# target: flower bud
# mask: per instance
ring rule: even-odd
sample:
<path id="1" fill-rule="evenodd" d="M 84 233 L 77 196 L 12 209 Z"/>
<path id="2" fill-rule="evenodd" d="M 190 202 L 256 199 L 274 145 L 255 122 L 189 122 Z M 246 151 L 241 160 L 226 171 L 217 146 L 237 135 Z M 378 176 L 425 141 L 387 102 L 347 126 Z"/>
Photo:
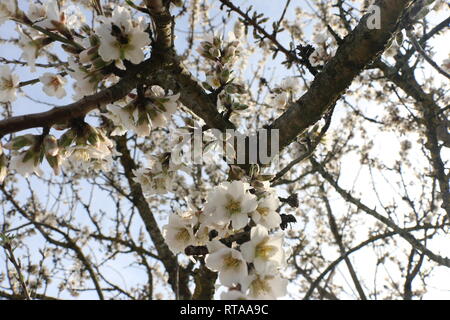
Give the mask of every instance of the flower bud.
<path id="1" fill-rule="evenodd" d="M 84 23 L 83 23 L 81 27 L 80 26 L 81 31 L 89 35 L 91 34 L 92 30 L 88 24 Z"/>
<path id="2" fill-rule="evenodd" d="M 9 142 L 4 145 L 4 148 L 11 150 L 18 150 L 24 147 L 29 146 L 35 143 L 36 139 L 36 136 L 29 134 L 25 134 L 27 135 L 20 136 L 13 139 Z"/>
<path id="3" fill-rule="evenodd" d="M 53 170 L 55 175 L 59 175 L 60 173 L 61 161 L 61 157 L 58 153 L 56 156 L 53 156 L 46 154 L 46 158 L 50 166 Z"/>
<path id="4" fill-rule="evenodd" d="M 87 125 L 86 126 L 86 136 L 85 134 L 86 139 L 91 145 L 96 146 L 99 142 L 99 136 L 97 130 L 91 126 Z"/>
<path id="5" fill-rule="evenodd" d="M 217 58 L 221 56 L 221 51 L 219 49 L 215 48 L 211 48 L 209 51 L 209 53 L 213 58 Z"/>
<path id="6" fill-rule="evenodd" d="M 79 54 L 79 52 L 80 50 L 72 46 L 73 45 L 62 44 L 61 46 L 63 50 L 67 52 L 67 53 L 74 54 Z"/>
<path id="7" fill-rule="evenodd" d="M 52 135 L 46 135 L 44 138 L 43 144 L 45 152 L 46 155 L 54 157 L 58 154 L 59 150 L 58 143 L 57 139 Z"/>
<path id="8" fill-rule="evenodd" d="M 70 129 L 61 136 L 58 142 L 58 145 L 63 148 L 65 148 L 71 145 L 75 139 L 76 137 L 76 132 L 75 134 L 74 130 Z"/>

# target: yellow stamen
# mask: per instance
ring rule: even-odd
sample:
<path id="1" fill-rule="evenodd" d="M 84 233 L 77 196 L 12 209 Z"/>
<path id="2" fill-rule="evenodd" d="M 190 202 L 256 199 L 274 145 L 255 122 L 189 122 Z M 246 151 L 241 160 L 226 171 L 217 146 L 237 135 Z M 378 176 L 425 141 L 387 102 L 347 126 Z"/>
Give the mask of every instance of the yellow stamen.
<path id="1" fill-rule="evenodd" d="M 237 201 L 230 196 L 228 198 L 228 203 L 225 207 L 229 213 L 231 215 L 236 214 L 241 212 L 241 205 L 240 201 Z"/>
<path id="2" fill-rule="evenodd" d="M 224 259 L 224 264 L 227 269 L 236 269 L 242 264 L 242 260 L 234 258 L 230 252 Z"/>
<path id="3" fill-rule="evenodd" d="M 269 208 L 265 207 L 258 207 L 257 210 L 258 213 L 263 216 L 267 216 L 268 215 L 270 211 Z"/>
<path id="4" fill-rule="evenodd" d="M 176 234 L 175 239 L 178 241 L 186 242 L 190 240 L 190 235 L 187 229 L 185 228 L 180 228 L 178 233 Z"/>
<path id="5" fill-rule="evenodd" d="M 266 244 L 266 241 L 264 241 L 256 246 L 256 257 L 261 258 L 265 260 L 269 259 L 271 257 L 277 252 L 277 248 L 275 246 L 269 245 Z"/>

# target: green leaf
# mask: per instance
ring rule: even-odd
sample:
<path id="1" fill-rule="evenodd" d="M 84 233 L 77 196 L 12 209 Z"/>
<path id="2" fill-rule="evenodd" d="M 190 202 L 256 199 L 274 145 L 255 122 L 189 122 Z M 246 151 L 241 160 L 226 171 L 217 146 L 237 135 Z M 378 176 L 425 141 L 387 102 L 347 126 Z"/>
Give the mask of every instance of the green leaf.
<path id="1" fill-rule="evenodd" d="M 18 150 L 24 147 L 32 145 L 35 141 L 35 136 L 33 135 L 27 134 L 29 135 L 20 136 L 13 139 L 8 143 L 5 146 L 5 148 L 13 150 Z"/>
<path id="2" fill-rule="evenodd" d="M 234 103 L 232 106 L 232 109 L 236 111 L 242 111 L 247 109 L 250 107 L 247 105 L 238 103 Z"/>
<path id="3" fill-rule="evenodd" d="M 75 132 L 71 129 L 70 129 L 62 135 L 58 141 L 58 145 L 63 148 L 65 148 L 71 145 L 75 139 L 76 137 L 76 136 Z"/>

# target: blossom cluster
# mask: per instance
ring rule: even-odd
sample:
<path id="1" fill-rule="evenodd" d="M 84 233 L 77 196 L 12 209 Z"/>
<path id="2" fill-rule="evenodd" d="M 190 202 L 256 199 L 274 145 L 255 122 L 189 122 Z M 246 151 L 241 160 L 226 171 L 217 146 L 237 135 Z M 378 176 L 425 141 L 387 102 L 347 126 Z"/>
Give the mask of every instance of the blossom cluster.
<path id="1" fill-rule="evenodd" d="M 114 68 L 125 70 L 129 65 L 138 64 L 144 60 L 146 49 L 150 44 L 150 37 L 148 31 L 148 22 L 141 16 L 135 18 L 127 7 L 117 6 L 107 15 L 101 15 L 95 16 L 97 26 L 93 29 L 83 22 L 87 20 L 81 10 L 55 0 L 48 0 L 43 4 L 39 2 L 30 2 L 27 12 L 23 12 L 16 4 L 16 0 L 5 0 L 0 3 L 0 25 L 10 18 L 17 23 L 18 40 L 17 45 L 22 51 L 22 56 L 27 63 L 31 72 L 36 72 L 36 60 L 43 55 L 47 49 L 56 42 L 62 42 L 61 48 L 69 54 L 68 61 L 54 67 L 62 70 L 57 73 L 46 73 L 38 78 L 43 86 L 43 90 L 47 95 L 61 98 L 66 95 L 65 86 L 68 82 L 67 75 L 73 79 L 74 98 L 79 98 L 94 93 L 102 82 L 114 82 L 118 79 L 114 74 Z M 0 102 L 11 102 L 15 100 L 18 86 L 15 76 L 11 79 L 8 70 L 2 68 L 0 76 Z"/>
<path id="2" fill-rule="evenodd" d="M 229 32 L 227 40 L 218 35 L 208 36 L 200 44 L 197 51 L 206 61 L 209 65 L 209 69 L 206 73 L 206 80 L 202 84 L 205 89 L 218 95 L 218 106 L 228 112 L 245 110 L 249 107 L 240 101 L 239 95 L 244 93 L 243 86 L 236 80 L 236 76 L 233 73 L 233 66 L 241 56 L 242 47 L 240 39 L 243 35 L 242 26 L 239 22 L 235 25 L 234 32 Z"/>
<path id="3" fill-rule="evenodd" d="M 45 94 L 60 99 L 66 97 L 69 91 L 66 87 L 71 82 L 75 100 L 95 93 L 98 89 L 116 83 L 125 70 L 143 61 L 151 43 L 148 21 L 119 4 L 94 17 L 93 28 L 84 23 L 86 19 L 81 11 L 71 12 L 66 3 L 53 0 L 30 2 L 27 12 L 22 11 L 15 0 L 2 0 L 0 4 L 0 24 L 11 18 L 17 23 L 17 44 L 30 71 L 34 73 L 40 65 L 37 60 L 48 55 L 50 47 L 59 43 L 68 56 L 67 61 L 59 61 L 52 66 L 55 70 L 41 74 L 35 80 L 20 82 L 18 76 L 7 66 L 0 67 L 0 103 L 14 102 L 26 83 L 40 83 Z M 229 289 L 222 298 L 274 299 L 285 295 L 288 282 L 279 275 L 286 262 L 286 254 L 283 248 L 283 234 L 277 231 L 281 223 L 279 199 L 275 190 L 254 178 L 246 180 L 236 180 L 222 183 L 207 194 L 206 202 L 201 210 L 191 208 L 188 212 L 172 214 L 163 234 L 173 253 L 183 252 L 188 246 L 205 246 L 209 252 L 204 259 L 206 267 L 218 273 L 220 283 Z M 180 95 L 156 85 L 139 87 L 121 100 L 100 108 L 100 114 L 106 124 L 101 128 L 88 124 L 83 117 L 43 128 L 42 135 L 29 134 L 13 137 L 4 145 L 0 144 L 0 184 L 7 175 L 7 168 L 27 177 L 32 174 L 43 175 L 41 167 L 45 160 L 57 176 L 62 169 L 68 172 L 75 169 L 109 171 L 116 155 L 115 144 L 109 137 L 131 132 L 140 137 L 148 137 L 154 128 L 163 128 L 180 106 Z M 233 112 L 247 109 L 244 87 L 233 72 L 233 66 L 241 56 L 241 41 L 244 27 L 238 22 L 226 40 L 216 35 L 201 42 L 198 51 L 208 64 L 203 87 L 217 98 L 218 106 L 227 118 Z M 133 169 L 134 181 L 140 185 L 145 196 L 171 192 L 176 170 L 183 167 L 172 162 L 172 153 L 163 152 L 158 156 L 149 158 L 147 167 Z M 274 92 L 273 102 L 281 108 L 294 100 L 300 84 L 296 78 L 286 78 Z M 230 136 L 218 141 L 205 133 L 206 144 L 210 150 L 229 143 Z M 11 151 L 9 164 L 4 149 Z M 59 130 L 60 134 L 51 135 L 50 130 Z"/>
<path id="4" fill-rule="evenodd" d="M 125 105 L 122 106 L 118 103 L 108 106 L 108 112 L 105 116 L 109 118 L 114 124 L 116 128 L 111 135 L 122 135 L 129 130 L 135 132 L 138 136 L 143 137 L 150 135 L 152 127 L 164 127 L 172 114 L 177 110 L 178 104 L 179 94 L 173 94 L 170 90 L 167 95 L 161 87 L 155 85 L 150 87 L 140 96 L 138 96 L 130 102 L 125 101 Z"/>
<path id="5" fill-rule="evenodd" d="M 34 173 L 41 176 L 40 165 L 45 158 L 57 176 L 62 168 L 88 170 L 108 170 L 112 167 L 113 156 L 119 155 L 115 149 L 113 141 L 108 138 L 105 130 L 101 128 L 95 128 L 82 120 L 56 125 L 51 128 L 65 131 L 59 138 L 47 133 L 40 135 L 25 135 L 16 137 L 2 147 L 13 151 L 9 168 L 26 177 Z M 143 97 L 138 97 L 134 94 L 130 94 L 132 101 L 124 107 L 116 105 L 109 105 L 103 116 L 110 119 L 115 127 L 110 133 L 111 136 L 122 135 L 129 131 L 133 131 L 139 136 L 149 136 L 152 126 L 164 126 L 171 116 L 177 109 L 179 95 L 173 95 L 170 91 L 168 96 L 161 87 L 152 85 L 145 93 Z M 177 167 L 172 165 L 165 164 L 165 157 L 170 160 L 169 156 L 164 155 L 151 161 L 151 168 L 134 170 L 136 181 L 140 183 L 147 194 L 159 194 L 168 192 Z M 0 81 L 9 82 L 5 85 L 12 86 L 16 83 L 15 76 L 11 76 L 6 67 Z M 0 160 L 0 172 L 5 175 L 7 164 L 5 159 Z M 54 75 L 46 74 L 42 77 L 55 82 L 60 81 Z M 54 95 L 59 95 L 61 91 L 55 89 L 48 92 Z M 2 152 L 0 156 L 5 157 Z"/>
<path id="6" fill-rule="evenodd" d="M 149 196 L 155 194 L 166 194 L 172 190 L 172 183 L 175 177 L 176 169 L 170 165 L 170 153 L 165 153 L 155 157 L 148 156 L 149 163 L 147 167 L 143 168 L 134 169 L 133 173 L 135 177 L 134 180 L 135 182 L 140 184 L 143 191 L 146 196 Z"/>
<path id="7" fill-rule="evenodd" d="M 286 294 L 287 280 L 280 277 L 280 269 L 286 265 L 286 254 L 282 246 L 283 242 L 283 233 L 274 231 L 281 225 L 281 218 L 278 209 L 280 205 L 278 197 L 275 190 L 269 187 L 267 183 L 258 182 L 253 185 L 244 181 L 236 180 L 228 182 L 224 182 L 208 193 L 203 210 L 192 209 L 185 213 L 175 213 L 170 216 L 168 225 L 164 226 L 164 236 L 169 247 L 175 254 L 182 252 L 189 246 L 206 246 L 208 250 L 205 260 L 206 266 L 213 271 L 217 271 L 220 284 L 230 289 L 222 295 L 222 299 L 275 299 Z M 238 240 L 240 236 L 245 237 L 244 241 Z"/>
<path id="8" fill-rule="evenodd" d="M 27 177 L 31 174 L 42 175 L 41 164 L 45 158 L 56 175 L 59 174 L 62 166 L 80 167 L 85 170 L 89 168 L 95 170 L 106 170 L 111 167 L 113 151 L 113 143 L 105 134 L 102 129 L 95 128 L 86 123 L 82 122 L 68 130 L 58 139 L 53 135 L 46 133 L 39 135 L 28 134 L 16 137 L 2 147 L 11 150 L 12 154 L 9 165 L 9 169 Z M 6 163 L 4 160 L 0 166 L 0 170 L 6 170 Z"/>
<path id="9" fill-rule="evenodd" d="M 48 0 L 44 2 L 30 2 L 26 12 L 19 8 L 15 0 L 5 0 L 0 3 L 0 24 L 10 19 L 16 22 L 18 37 L 17 45 L 22 51 L 22 55 L 32 73 L 36 71 L 36 60 L 47 53 L 51 46 L 59 42 L 68 55 L 67 61 L 53 65 L 57 72 L 45 72 L 33 80 L 20 82 L 18 76 L 7 66 L 0 66 L 0 103 L 10 103 L 16 100 L 24 85 L 40 82 L 42 89 L 46 95 L 61 99 L 67 95 L 67 83 L 73 83 L 74 99 L 78 99 L 96 92 L 99 87 L 117 82 L 119 71 L 144 61 L 146 49 L 150 45 L 149 26 L 144 17 L 131 12 L 128 7 L 117 5 L 108 9 L 101 15 L 95 15 L 95 29 L 88 26 L 83 12 L 67 2 Z M 126 98 L 123 106 L 120 101 L 108 106 L 106 112 L 102 110 L 102 115 L 110 119 L 114 127 L 111 131 L 93 127 L 82 121 L 59 124 L 47 129 L 66 130 L 58 139 L 46 131 L 41 135 L 28 135 L 16 137 L 2 148 L 12 150 L 9 168 L 25 176 L 35 173 L 39 175 L 41 164 L 45 158 L 56 175 L 61 168 L 105 170 L 111 167 L 113 156 L 117 154 L 113 143 L 106 135 L 122 135 L 131 130 L 139 136 L 148 136 L 153 127 L 163 127 L 177 109 L 179 96 L 170 92 L 166 93 L 160 86 L 151 86 L 138 93 L 130 93 Z M 6 174 L 7 158 L 2 150 L 0 165 L 2 181 Z M 55 147 L 50 152 L 46 149 L 49 144 Z"/>
<path id="10" fill-rule="evenodd" d="M 335 42 L 332 36 L 327 33 L 318 33 L 314 36 L 313 41 L 316 44 L 314 52 L 310 55 L 309 60 L 310 64 L 314 67 L 318 67 L 324 65 L 334 56 L 336 48 Z"/>
<path id="11" fill-rule="evenodd" d="M 298 96 L 298 94 L 301 88 L 299 79 L 295 77 L 287 77 L 282 81 L 280 85 L 272 90 L 272 94 L 269 97 L 269 102 L 274 108 L 278 109 L 282 109 L 286 107 L 290 103 L 294 102 Z"/>

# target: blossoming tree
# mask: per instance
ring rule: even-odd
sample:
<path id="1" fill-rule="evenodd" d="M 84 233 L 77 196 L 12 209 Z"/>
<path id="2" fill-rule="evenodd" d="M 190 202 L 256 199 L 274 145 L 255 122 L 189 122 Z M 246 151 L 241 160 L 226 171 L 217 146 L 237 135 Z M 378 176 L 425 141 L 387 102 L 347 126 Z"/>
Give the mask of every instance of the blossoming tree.
<path id="1" fill-rule="evenodd" d="M 275 299 L 279 298 L 334 299 L 421 298 L 436 295 L 435 283 L 449 275 L 450 259 L 448 255 L 450 212 L 448 161 L 450 142 L 448 113 L 450 61 L 442 41 L 449 31 L 448 4 L 442 0 L 359 0 L 254 2 L 231 0 L 54 0 L 40 1 L 2 0 L 0 4 L 0 98 L 2 117 L 0 121 L 0 189 L 1 199 L 0 242 L 4 254 L 0 269 L 0 297 L 11 299 L 57 299 L 71 296 L 138 299 Z M 261 150 L 270 151 L 270 163 L 262 161 Z M 261 139 L 262 128 L 269 138 Z"/>

